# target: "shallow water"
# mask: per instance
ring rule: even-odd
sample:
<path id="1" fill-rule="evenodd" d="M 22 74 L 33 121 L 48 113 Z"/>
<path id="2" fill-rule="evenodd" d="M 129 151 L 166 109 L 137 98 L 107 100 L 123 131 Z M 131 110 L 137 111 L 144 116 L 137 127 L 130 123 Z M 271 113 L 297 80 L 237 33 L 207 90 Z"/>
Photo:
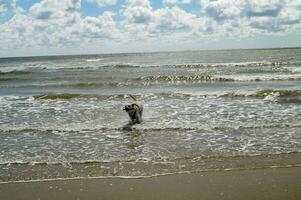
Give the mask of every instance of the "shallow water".
<path id="1" fill-rule="evenodd" d="M 0 59 L 0 180 L 6 181 L 84 176 L 92 177 L 105 175 L 122 176 L 140 176 L 179 172 L 216 169 L 284 166 L 288 165 L 295 166 L 300 165 L 301 131 L 301 49 L 275 49 L 271 50 L 243 50 L 131 54 L 14 58 Z M 129 121 L 127 115 L 122 111 L 122 107 L 131 101 L 129 95 L 134 95 L 143 102 L 145 110 L 142 124 L 136 126 L 133 132 L 122 131 L 121 127 Z M 34 175 L 35 170 L 40 170 L 41 177 Z M 265 157 L 273 158 L 269 162 Z"/>

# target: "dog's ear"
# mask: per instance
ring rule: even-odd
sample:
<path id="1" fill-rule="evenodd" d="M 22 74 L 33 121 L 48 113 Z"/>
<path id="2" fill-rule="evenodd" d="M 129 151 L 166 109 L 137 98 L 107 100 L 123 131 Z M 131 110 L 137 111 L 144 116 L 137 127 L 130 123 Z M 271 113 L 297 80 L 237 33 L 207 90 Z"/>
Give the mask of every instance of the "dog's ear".
<path id="1" fill-rule="evenodd" d="M 134 108 L 139 108 L 140 106 L 140 102 L 136 101 L 131 104 Z"/>

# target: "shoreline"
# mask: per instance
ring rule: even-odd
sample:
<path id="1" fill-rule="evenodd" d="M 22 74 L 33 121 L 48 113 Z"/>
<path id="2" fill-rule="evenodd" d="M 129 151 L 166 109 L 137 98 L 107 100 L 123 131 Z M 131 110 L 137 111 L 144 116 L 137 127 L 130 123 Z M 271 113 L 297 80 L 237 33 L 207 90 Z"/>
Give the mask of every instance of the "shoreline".
<path id="1" fill-rule="evenodd" d="M 172 172 L 163 174 L 132 176 L 121 175 L 119 176 L 109 175 L 90 177 L 70 177 L 60 178 L 38 179 L 26 180 L 6 181 L 0 182 L 0 186 L 4 184 L 8 184 L 27 183 L 43 182 L 64 181 L 84 180 L 103 179 L 144 179 L 161 177 L 168 176 L 184 175 L 191 174 L 211 173 L 218 172 L 225 172 L 244 171 L 263 170 L 276 169 L 280 169 L 287 168 L 285 169 L 294 168 L 300 168 L 301 171 L 301 164 L 294 164 L 294 165 L 272 166 L 263 167 L 245 168 L 236 168 L 214 169 L 208 169 L 193 171 Z"/>
<path id="2" fill-rule="evenodd" d="M 69 163 L 11 163 L 7 165 L 0 165 L 0 172 L 1 176 L 0 180 L 0 184 L 11 183 L 19 183 L 63 180 L 63 181 L 83 179 L 112 178 L 151 178 L 163 176 L 192 173 L 221 172 L 243 170 L 254 170 L 276 168 L 280 168 L 301 167 L 300 159 L 301 153 L 290 153 L 288 154 L 260 155 L 254 156 L 217 157 L 199 157 L 179 159 L 173 164 L 141 161 L 127 162 L 109 162 L 107 163 L 94 161 Z"/>
<path id="3" fill-rule="evenodd" d="M 48 180 L 24 182 L 0 183 L 0 199 L 22 199 L 26 200 L 33 199 L 62 199 L 66 200 L 71 199 L 146 199 L 187 199 L 191 200 L 196 199 L 204 199 L 208 200 L 213 199 L 254 199 L 258 200 L 263 199 L 279 199 L 294 200 L 301 199 L 301 167 L 286 167 L 282 168 L 275 168 L 253 169 L 225 171 L 210 171 L 204 172 L 175 174 L 158 176 L 125 178 L 116 177 L 89 178 L 61 180 Z"/>

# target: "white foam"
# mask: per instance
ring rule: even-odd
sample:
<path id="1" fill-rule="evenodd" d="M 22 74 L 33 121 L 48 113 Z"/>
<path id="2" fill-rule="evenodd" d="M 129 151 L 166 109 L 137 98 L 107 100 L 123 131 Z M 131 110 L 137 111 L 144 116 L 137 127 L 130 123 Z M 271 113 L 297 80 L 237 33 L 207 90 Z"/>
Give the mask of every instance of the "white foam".
<path id="1" fill-rule="evenodd" d="M 271 101 L 276 102 L 277 101 L 277 97 L 281 96 L 280 95 L 280 93 L 278 92 L 272 92 L 272 93 L 268 95 L 263 99 L 267 101 Z"/>
<path id="2" fill-rule="evenodd" d="M 87 62 L 98 62 L 104 60 L 103 58 L 99 58 L 95 59 L 86 59 Z"/>
<path id="3" fill-rule="evenodd" d="M 270 81 L 279 80 L 277 81 L 286 80 L 300 80 L 301 78 L 301 74 L 274 74 L 270 75 L 264 74 L 257 74 L 253 75 L 245 74 L 240 74 L 238 75 L 224 75 L 218 76 L 221 78 L 232 79 L 235 81 Z"/>

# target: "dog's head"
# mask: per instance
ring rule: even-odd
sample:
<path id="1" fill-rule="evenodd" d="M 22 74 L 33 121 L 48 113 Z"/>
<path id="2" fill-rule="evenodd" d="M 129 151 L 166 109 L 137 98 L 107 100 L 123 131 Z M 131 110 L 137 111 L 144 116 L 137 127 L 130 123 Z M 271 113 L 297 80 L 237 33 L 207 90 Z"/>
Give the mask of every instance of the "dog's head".
<path id="1" fill-rule="evenodd" d="M 132 114 L 136 111 L 134 110 L 136 110 L 140 107 L 139 106 L 137 103 L 134 103 L 127 105 L 122 109 L 125 110 L 127 113 Z"/>

